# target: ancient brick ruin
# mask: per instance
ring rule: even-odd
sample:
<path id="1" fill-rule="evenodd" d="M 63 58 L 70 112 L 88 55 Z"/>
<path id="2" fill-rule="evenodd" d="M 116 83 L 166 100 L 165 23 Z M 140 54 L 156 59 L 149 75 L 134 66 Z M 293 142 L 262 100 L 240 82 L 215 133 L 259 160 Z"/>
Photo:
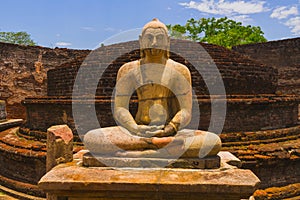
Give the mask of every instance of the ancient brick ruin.
<path id="1" fill-rule="evenodd" d="M 5 100 L 7 104 L 7 112 L 9 118 L 21 118 L 25 119 L 26 115 L 26 112 L 23 106 L 21 106 L 21 101 L 28 97 L 43 96 L 47 94 L 47 71 L 63 64 L 75 60 L 84 58 L 91 51 L 85 50 L 76 50 L 56 48 L 54 49 L 36 46 L 26 46 L 4 43 L 0 43 L 0 99 Z"/>
<path id="2" fill-rule="evenodd" d="M 278 83 L 277 92 L 285 94 L 300 94 L 300 75 L 299 71 L 300 67 L 300 38 L 295 38 L 293 39 L 288 39 L 276 41 L 272 41 L 265 43 L 251 44 L 233 47 L 233 50 L 247 56 L 260 62 L 268 65 L 273 67 L 278 70 Z"/>
<path id="3" fill-rule="evenodd" d="M 60 49 L 50 49 L 38 47 L 26 47 L 5 44 L 0 48 L 6 56 L 0 59 L 0 74 L 3 78 L 0 84 L 0 99 L 8 101 L 8 117 L 24 116 L 26 107 L 27 122 L 21 126 L 20 131 L 16 128 L 3 131 L 0 135 L 0 161 L 12 167 L 0 166 L 0 183 L 18 191 L 26 192 L 30 191 L 36 195 L 43 195 L 36 185 L 38 180 L 45 172 L 45 160 L 46 148 L 45 141 L 47 127 L 58 124 L 68 124 L 76 134 L 77 133 L 72 114 L 72 93 L 75 78 L 80 67 L 90 67 L 90 79 L 99 81 L 95 98 L 85 98 L 85 103 L 87 110 L 95 104 L 97 112 L 98 121 L 89 123 L 89 127 L 79 127 L 79 133 L 84 132 L 92 126 L 98 127 L 99 122 L 102 127 L 115 125 L 111 112 L 111 95 L 115 84 L 116 74 L 120 66 L 125 63 L 139 58 L 139 47 L 137 41 L 133 41 L 99 48 L 95 53 L 99 56 L 105 58 L 109 54 L 113 54 L 117 51 L 121 52 L 129 46 L 135 50 L 120 55 L 111 62 L 107 62 L 103 59 L 103 64 L 107 67 L 101 78 L 97 76 L 97 67 L 81 66 L 86 56 L 91 52 L 87 51 Z M 283 186 L 300 182 L 299 168 L 300 164 L 299 140 L 300 130 L 298 115 L 299 95 L 298 90 L 300 86 L 296 84 L 299 69 L 296 65 L 300 55 L 296 46 L 300 40 L 296 38 L 291 40 L 259 44 L 253 46 L 249 45 L 249 49 L 261 55 L 262 51 L 254 50 L 261 45 L 265 47 L 266 55 L 270 55 L 267 50 L 270 44 L 275 48 L 289 50 L 284 59 L 292 58 L 288 65 L 283 68 L 279 61 L 276 68 L 268 61 L 264 62 L 263 57 L 270 60 L 270 56 L 264 56 L 257 60 L 241 55 L 247 52 L 247 45 L 234 48 L 240 54 L 215 45 L 201 44 L 214 61 L 222 76 L 226 90 L 227 106 L 227 113 L 224 128 L 221 136 L 223 143 L 223 150 L 228 150 L 240 158 L 243 164 L 243 168 L 251 169 L 262 181 L 261 189 L 276 186 Z M 209 127 L 211 112 L 211 100 L 206 86 L 202 78 L 191 63 L 198 63 L 206 66 L 209 60 L 197 60 L 199 52 L 190 49 L 188 58 L 184 58 L 178 53 L 183 49 L 188 49 L 189 42 L 173 40 L 171 44 L 171 58 L 188 66 L 192 74 L 193 88 L 195 92 L 194 101 L 198 101 L 201 112 L 199 128 L 205 130 Z M 21 80 L 27 83 L 28 88 L 14 91 L 17 86 L 19 79 L 17 75 L 10 75 L 23 69 L 19 74 L 27 74 L 29 78 Z M 43 66 L 43 81 L 38 82 L 35 78 L 35 74 L 41 70 L 39 66 Z M 131 110 L 134 114 L 136 105 L 134 95 L 131 104 Z M 283 84 L 289 81 L 293 85 L 292 90 Z M 13 86 L 8 86 L 9 78 L 15 80 Z M 38 60 L 41 52 L 45 52 L 42 61 Z M 224 97 L 216 94 L 215 98 L 224 101 Z M 85 92 L 90 93 L 96 92 L 87 87 Z M 83 118 L 88 118 L 88 112 L 82 114 Z M 21 104 L 21 96 L 23 101 L 23 108 Z M 8 72 L 1 70 L 7 68 Z M 79 143 L 78 149 L 82 148 Z M 80 143 L 78 136 L 76 140 Z M 18 63 L 14 68 L 14 63 Z M 33 89 L 33 93 L 29 92 Z"/>

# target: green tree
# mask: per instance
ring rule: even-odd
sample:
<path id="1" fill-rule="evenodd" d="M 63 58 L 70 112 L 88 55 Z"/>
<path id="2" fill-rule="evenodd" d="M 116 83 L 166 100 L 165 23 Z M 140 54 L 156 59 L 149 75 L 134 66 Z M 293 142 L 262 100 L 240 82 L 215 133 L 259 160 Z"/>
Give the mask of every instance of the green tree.
<path id="1" fill-rule="evenodd" d="M 10 43 L 23 45 L 27 45 L 32 46 L 37 44 L 31 39 L 30 34 L 29 34 L 25 32 L 0 32 L 0 42 Z"/>
<path id="2" fill-rule="evenodd" d="M 263 34 L 264 34 L 260 27 L 253 26 L 243 26 L 241 22 L 237 22 L 226 17 L 217 19 L 215 18 L 202 18 L 198 20 L 192 19 L 194 18 L 189 19 L 185 25 L 178 25 L 180 24 L 172 25 L 167 25 L 170 33 L 171 37 L 182 39 L 189 39 L 193 41 L 201 42 L 205 42 L 222 46 L 229 48 L 237 45 L 254 43 L 263 42 L 267 41 Z"/>

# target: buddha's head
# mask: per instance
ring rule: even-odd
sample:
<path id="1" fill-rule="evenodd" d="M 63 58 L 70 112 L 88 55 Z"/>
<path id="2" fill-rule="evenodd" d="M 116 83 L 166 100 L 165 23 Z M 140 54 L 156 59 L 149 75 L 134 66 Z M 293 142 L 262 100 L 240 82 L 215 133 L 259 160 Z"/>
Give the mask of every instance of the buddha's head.
<path id="1" fill-rule="evenodd" d="M 146 55 L 153 56 L 160 56 L 158 55 L 165 56 L 167 59 L 169 56 L 170 38 L 168 35 L 168 30 L 166 26 L 161 22 L 157 19 L 155 18 L 144 26 L 141 34 L 139 39 L 140 43 L 141 55 L 142 58 L 146 56 Z"/>

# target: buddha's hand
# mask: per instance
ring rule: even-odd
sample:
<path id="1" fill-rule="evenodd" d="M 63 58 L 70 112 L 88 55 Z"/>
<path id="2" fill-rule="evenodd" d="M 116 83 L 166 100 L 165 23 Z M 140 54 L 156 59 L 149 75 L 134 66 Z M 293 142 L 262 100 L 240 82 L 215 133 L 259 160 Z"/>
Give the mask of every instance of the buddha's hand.
<path id="1" fill-rule="evenodd" d="M 165 137 L 172 136 L 176 134 L 176 130 L 175 130 L 174 126 L 173 126 L 169 124 L 165 126 L 164 129 L 160 130 L 152 131 L 146 131 L 146 134 L 149 135 L 151 136 L 149 137 Z"/>
<path id="2" fill-rule="evenodd" d="M 136 135 L 143 137 L 152 137 L 152 134 L 147 134 L 149 133 L 161 130 L 164 128 L 164 125 L 159 126 L 153 125 L 154 126 L 141 125 L 137 125 L 136 132 L 135 131 Z"/>

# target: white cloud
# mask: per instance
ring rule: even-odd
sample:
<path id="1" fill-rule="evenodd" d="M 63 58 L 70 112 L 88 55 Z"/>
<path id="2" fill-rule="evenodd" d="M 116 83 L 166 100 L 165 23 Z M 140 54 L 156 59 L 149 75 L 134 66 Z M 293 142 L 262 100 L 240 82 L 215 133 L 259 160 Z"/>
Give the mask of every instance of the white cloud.
<path id="1" fill-rule="evenodd" d="M 300 35 L 300 18 L 298 15 L 297 17 L 289 18 L 291 19 L 287 20 L 284 24 L 290 28 L 292 33 L 295 35 Z"/>
<path id="2" fill-rule="evenodd" d="M 104 31 L 111 32 L 117 31 L 115 29 L 111 27 L 108 27 L 104 29 Z"/>
<path id="3" fill-rule="evenodd" d="M 272 15 L 271 13 L 270 17 L 273 18 L 280 20 L 280 22 L 289 27 L 293 35 L 295 35 L 299 36 L 300 34 L 300 19 L 299 12 L 297 6 L 292 6 L 288 7 L 286 6 L 282 6 L 273 10 Z"/>
<path id="4" fill-rule="evenodd" d="M 298 15 L 298 10 L 296 6 L 291 6 L 293 7 L 288 8 L 285 6 L 281 6 L 283 7 L 279 7 L 273 10 L 272 14 L 270 16 L 271 18 L 282 19 L 288 18 L 291 15 Z"/>
<path id="5" fill-rule="evenodd" d="M 195 9 L 201 12 L 212 14 L 223 15 L 233 16 L 234 15 L 242 15 L 258 13 L 264 12 L 269 10 L 268 8 L 263 5 L 267 2 L 263 1 L 257 1 L 259 0 L 247 2 L 242 0 L 238 0 L 230 2 L 228 1 L 223 0 L 219 0 L 215 2 L 215 0 L 202 0 L 199 2 L 191 1 L 188 3 L 180 3 L 180 5 L 187 7 L 185 8 L 190 8 Z"/>
<path id="6" fill-rule="evenodd" d="M 236 16 L 232 16 L 229 18 L 235 21 L 242 22 L 243 24 L 247 24 L 247 23 L 252 21 L 252 18 L 249 17 L 249 15 L 234 15 Z"/>
<path id="7" fill-rule="evenodd" d="M 80 27 L 80 29 L 87 31 L 95 31 L 95 29 L 96 28 L 87 26 L 85 27 Z"/>
<path id="8" fill-rule="evenodd" d="M 72 44 L 73 43 L 63 42 L 58 42 L 54 44 L 57 46 L 71 46 Z"/>

